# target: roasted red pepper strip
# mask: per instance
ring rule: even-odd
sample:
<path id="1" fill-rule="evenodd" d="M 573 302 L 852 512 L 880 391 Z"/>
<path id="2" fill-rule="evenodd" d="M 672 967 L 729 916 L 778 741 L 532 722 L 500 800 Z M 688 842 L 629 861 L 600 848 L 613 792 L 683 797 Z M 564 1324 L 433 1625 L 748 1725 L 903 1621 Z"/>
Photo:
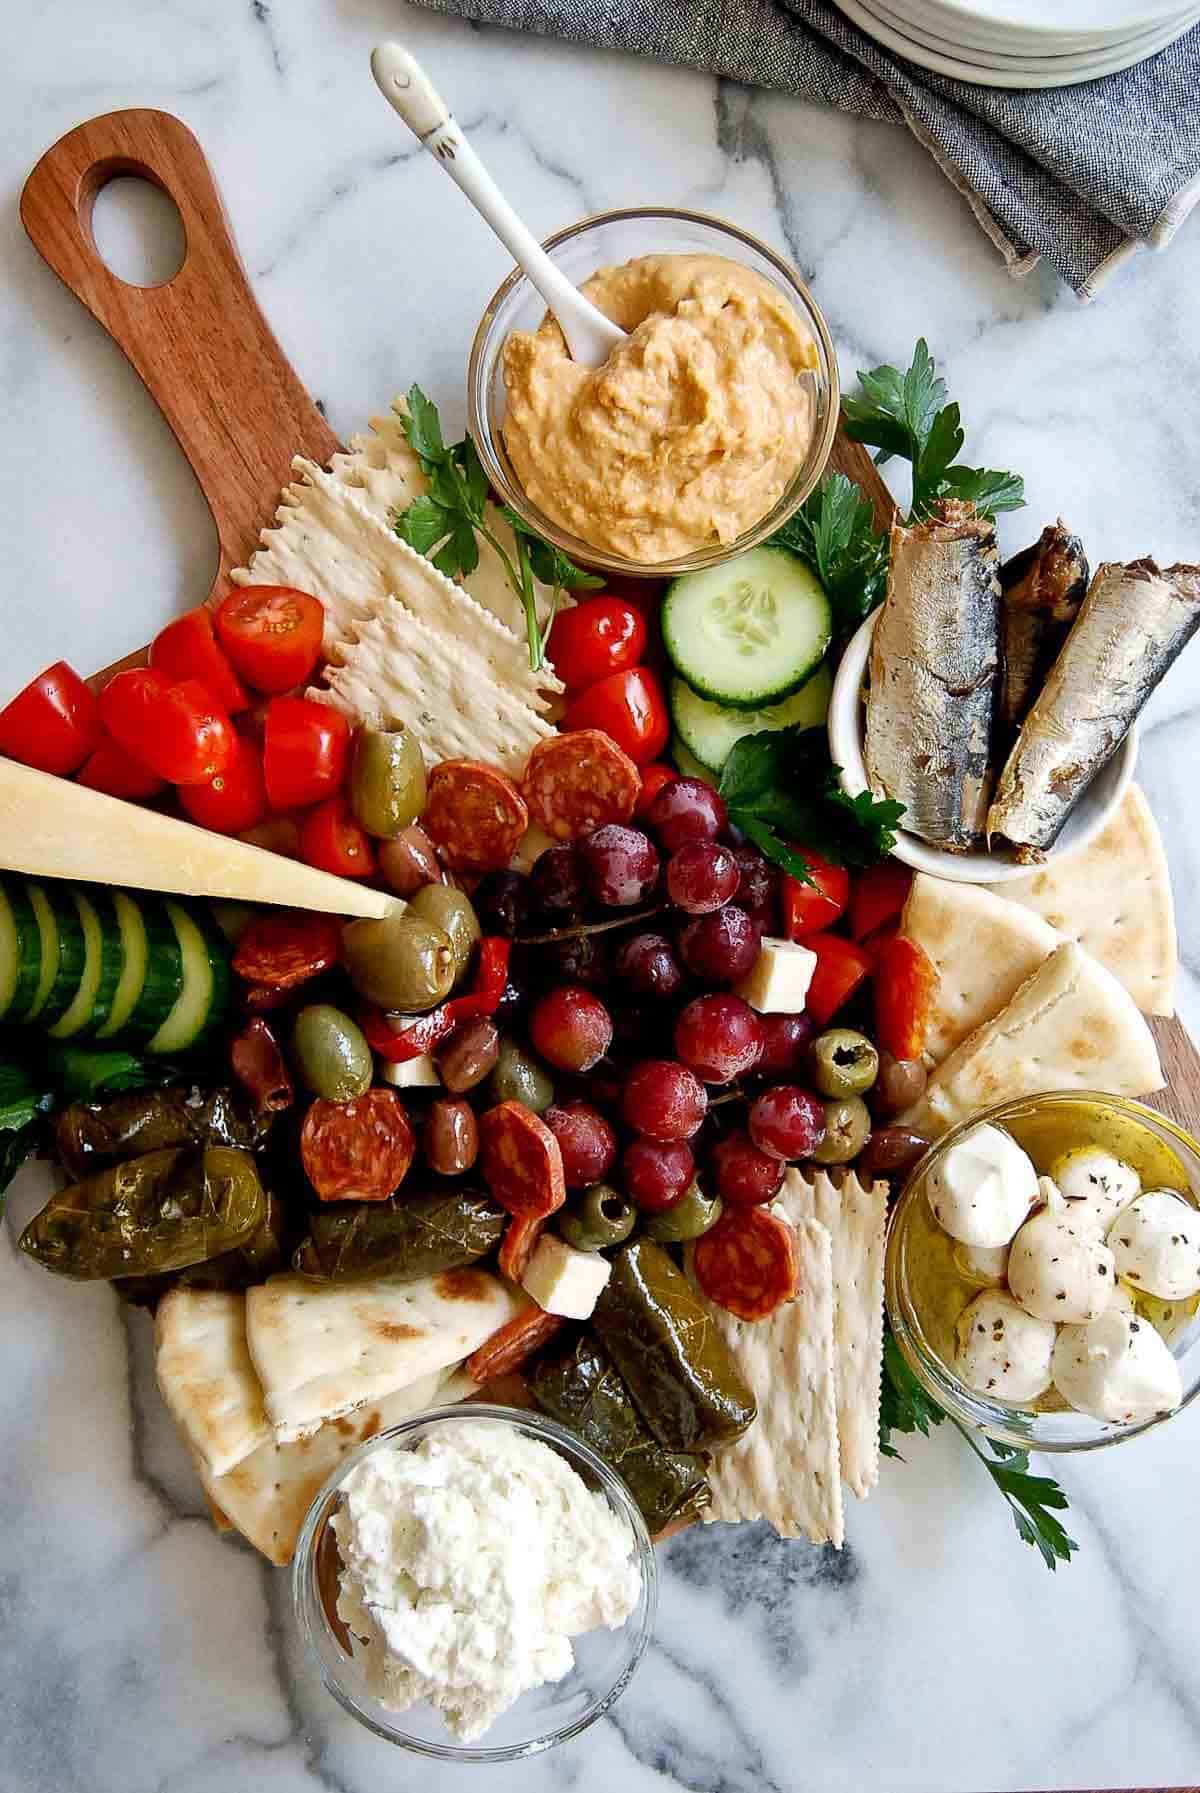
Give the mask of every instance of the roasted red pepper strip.
<path id="1" fill-rule="evenodd" d="M 387 1062 L 403 1063 L 430 1052 L 443 1042 L 462 1021 L 493 1014 L 498 1007 L 506 987 L 511 944 L 506 937 L 486 936 L 480 941 L 475 975 L 471 988 L 460 996 L 451 998 L 428 1013 L 405 1022 L 402 1030 L 394 1029 L 381 1009 L 366 1005 L 360 1010 L 359 1022 L 372 1049 Z"/>
<path id="2" fill-rule="evenodd" d="M 515 1317 L 499 1329 L 467 1359 L 465 1367 L 470 1378 L 480 1384 L 514 1371 L 554 1336 L 564 1323 L 562 1318 L 534 1307 Z"/>
<path id="3" fill-rule="evenodd" d="M 939 981 L 936 968 L 924 950 L 915 942 L 898 934 L 879 949 L 874 968 L 874 998 L 878 1045 L 898 1059 L 919 1059 L 925 1046 L 933 999 Z"/>
<path id="4" fill-rule="evenodd" d="M 294 1103 L 294 1087 L 279 1045 L 268 1023 L 260 1016 L 254 1016 L 231 1041 L 230 1060 L 233 1073 L 252 1096 L 259 1115 L 280 1113 Z"/>
<path id="5" fill-rule="evenodd" d="M 849 909 L 852 936 L 861 942 L 888 924 L 898 919 L 908 897 L 912 882 L 912 870 L 897 860 L 889 858 L 857 874 L 852 882 Z"/>

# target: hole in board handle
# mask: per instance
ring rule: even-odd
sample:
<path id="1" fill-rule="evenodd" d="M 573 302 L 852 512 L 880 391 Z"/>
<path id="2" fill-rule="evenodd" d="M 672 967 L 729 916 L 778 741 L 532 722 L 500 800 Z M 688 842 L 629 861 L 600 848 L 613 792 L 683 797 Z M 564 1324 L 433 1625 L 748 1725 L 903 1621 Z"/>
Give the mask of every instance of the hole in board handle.
<path id="1" fill-rule="evenodd" d="M 167 285 L 179 272 L 187 253 L 186 230 L 175 200 L 158 185 L 142 176 L 121 172 L 100 184 L 91 200 L 91 227 L 98 255 L 112 274 L 126 283 L 143 289 Z"/>

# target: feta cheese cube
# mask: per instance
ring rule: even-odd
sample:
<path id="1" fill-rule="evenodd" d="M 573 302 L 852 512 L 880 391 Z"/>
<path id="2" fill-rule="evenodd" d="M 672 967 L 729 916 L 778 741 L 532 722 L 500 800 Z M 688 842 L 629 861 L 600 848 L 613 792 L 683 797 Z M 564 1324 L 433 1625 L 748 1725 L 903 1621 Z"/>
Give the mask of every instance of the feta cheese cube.
<path id="1" fill-rule="evenodd" d="M 442 1083 L 430 1054 L 423 1054 L 418 1057 L 401 1062 L 385 1063 L 381 1066 L 379 1074 L 384 1081 L 398 1088 L 436 1088 Z"/>
<path id="2" fill-rule="evenodd" d="M 570 1245 L 556 1235 L 546 1232 L 540 1238 L 522 1280 L 523 1288 L 544 1311 L 568 1318 L 582 1320 L 590 1317 L 611 1273 L 611 1264 L 598 1253 L 582 1251 Z"/>
<path id="3" fill-rule="evenodd" d="M 760 1013 L 799 1013 L 803 1011 L 817 963 L 816 955 L 803 945 L 779 938 L 763 937 L 757 960 L 749 973 L 735 988 L 736 993 Z"/>

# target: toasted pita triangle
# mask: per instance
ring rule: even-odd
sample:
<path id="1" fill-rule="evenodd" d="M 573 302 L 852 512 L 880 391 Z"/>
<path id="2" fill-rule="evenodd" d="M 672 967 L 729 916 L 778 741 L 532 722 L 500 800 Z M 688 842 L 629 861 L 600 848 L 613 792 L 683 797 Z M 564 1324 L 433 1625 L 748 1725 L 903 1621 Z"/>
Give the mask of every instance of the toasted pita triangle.
<path id="1" fill-rule="evenodd" d="M 264 1406 L 261 1387 L 246 1345 L 245 1298 L 240 1294 L 177 1288 L 168 1292 L 158 1304 L 155 1320 L 155 1371 L 163 1399 L 195 1456 L 213 1477 L 225 1474 L 273 1434 Z"/>

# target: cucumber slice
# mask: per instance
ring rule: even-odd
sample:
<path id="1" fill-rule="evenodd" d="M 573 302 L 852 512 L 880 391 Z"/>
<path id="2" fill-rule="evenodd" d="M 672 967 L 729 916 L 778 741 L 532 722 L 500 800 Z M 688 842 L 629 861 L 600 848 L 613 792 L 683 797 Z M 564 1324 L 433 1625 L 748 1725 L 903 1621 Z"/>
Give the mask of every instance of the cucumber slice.
<path id="1" fill-rule="evenodd" d="M 229 1000 L 230 978 L 227 947 L 212 924 L 206 927 L 174 900 L 167 899 L 164 904 L 176 935 L 182 958 L 183 982 L 178 998 L 145 1049 L 152 1054 L 169 1055 L 187 1050 L 221 1019 Z"/>
<path id="2" fill-rule="evenodd" d="M 0 880 L 0 1013 L 6 1020 L 20 1021 L 26 1018 L 41 989 L 42 935 L 33 907 L 23 882 L 15 880 Z"/>
<path id="3" fill-rule="evenodd" d="M 678 735 L 672 738 L 669 750 L 671 758 L 682 776 L 698 779 L 717 789 L 717 780 L 715 775 L 698 761 Z"/>
<path id="4" fill-rule="evenodd" d="M 65 1013 L 73 1002 L 84 974 L 86 955 L 83 930 L 73 892 L 69 886 L 52 883 L 40 886 L 30 881 L 31 902 L 35 890 L 40 891 L 44 904 L 45 913 L 34 903 L 39 922 L 48 921 L 53 938 L 46 950 L 54 969 L 52 985 L 37 1011 L 38 1024 L 48 1027 L 57 1022 Z"/>
<path id="5" fill-rule="evenodd" d="M 660 611 L 664 646 L 675 668 L 694 690 L 720 704 L 753 709 L 773 703 L 799 688 L 820 663 L 831 641 L 832 621 L 828 599 L 818 580 L 801 561 L 785 549 L 764 546 L 749 550 L 715 567 L 678 577 L 669 588 Z"/>
<path id="6" fill-rule="evenodd" d="M 39 982 L 25 1019 L 30 1022 L 41 1017 L 53 991 L 59 968 L 59 934 L 53 907 L 43 887 L 32 881 L 25 881 L 24 888 L 32 909 L 40 937 L 39 956 Z"/>
<path id="7" fill-rule="evenodd" d="M 127 898 L 136 908 L 142 940 L 127 943 L 127 949 L 141 964 L 141 981 L 134 995 L 133 1005 L 126 1015 L 114 1025 L 120 992 L 100 1037 L 112 1038 L 119 1025 L 122 1041 L 130 1045 L 145 1043 L 158 1031 L 178 999 L 183 986 L 182 957 L 178 938 L 162 899 L 142 893 L 137 899 Z"/>
<path id="8" fill-rule="evenodd" d="M 94 1031 L 97 1038 L 108 1038 L 125 1025 L 136 1003 L 144 984 L 147 965 L 147 953 L 145 933 L 137 905 L 125 892 L 114 890 L 111 895 L 122 948 L 122 968 L 107 1017 Z"/>
<path id="9" fill-rule="evenodd" d="M 696 760 L 713 772 L 719 773 L 735 743 L 746 735 L 769 730 L 819 726 L 825 721 L 833 682 L 827 666 L 822 664 L 801 689 L 777 704 L 753 710 L 716 704 L 698 694 L 678 676 L 672 680 L 669 701 L 675 733 Z"/>
<path id="10" fill-rule="evenodd" d="M 87 892 L 78 888 L 72 892 L 83 933 L 85 956 L 83 971 L 74 997 L 64 1013 L 48 1030 L 52 1038 L 61 1039 L 95 1033 L 108 1017 L 122 972 L 124 956 L 121 934 L 111 893 L 93 885 Z"/>

